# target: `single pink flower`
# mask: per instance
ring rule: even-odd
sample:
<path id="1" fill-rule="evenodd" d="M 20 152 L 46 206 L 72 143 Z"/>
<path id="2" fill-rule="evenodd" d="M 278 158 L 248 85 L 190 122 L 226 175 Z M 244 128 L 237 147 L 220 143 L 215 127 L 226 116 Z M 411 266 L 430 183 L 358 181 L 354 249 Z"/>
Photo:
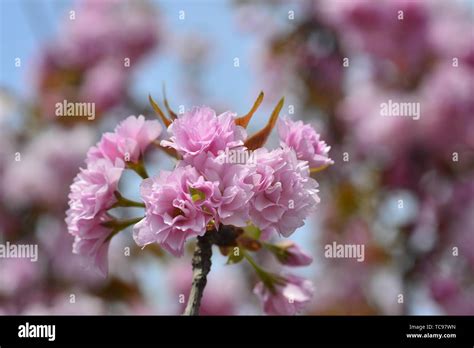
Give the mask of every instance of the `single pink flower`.
<path id="1" fill-rule="evenodd" d="M 204 152 L 217 156 L 220 151 L 225 151 L 226 148 L 233 148 L 243 145 L 243 141 L 246 136 L 245 130 L 241 127 L 235 125 L 234 119 L 236 115 L 230 112 L 226 112 L 217 116 L 213 109 L 206 107 L 195 107 L 190 111 L 180 116 L 168 127 L 168 131 L 171 135 L 170 140 L 162 140 L 161 145 L 176 149 L 186 161 Z"/>
<path id="2" fill-rule="evenodd" d="M 98 144 L 88 152 L 88 159 L 93 161 L 99 158 L 106 158 L 113 162 L 119 159 L 125 162 L 137 163 L 149 145 L 158 138 L 162 130 L 161 126 L 157 120 L 145 120 L 144 116 L 136 117 L 132 115 L 127 118 L 118 125 L 113 133 L 108 132 L 104 134 Z"/>
<path id="3" fill-rule="evenodd" d="M 301 121 L 297 121 L 295 122 L 288 118 L 281 118 L 278 123 L 278 130 L 279 136 L 282 142 L 295 150 L 298 159 L 308 161 L 310 168 L 318 168 L 333 164 L 334 162 L 327 156 L 330 149 L 326 142 L 320 139 L 320 136 L 311 125 L 305 124 Z"/>
<path id="4" fill-rule="evenodd" d="M 303 310 L 304 306 L 309 302 L 314 292 L 312 283 L 306 279 L 292 275 L 285 275 L 285 284 L 274 284 L 272 289 L 270 289 L 260 282 L 254 287 L 254 292 L 260 299 L 263 303 L 264 312 L 268 314 L 279 315 L 293 315 Z"/>
<path id="5" fill-rule="evenodd" d="M 263 148 L 256 151 L 256 170 L 252 177 L 255 195 L 250 202 L 250 215 L 253 223 L 262 230 L 265 239 L 275 232 L 286 237 L 290 236 L 297 228 L 303 226 L 305 218 L 313 211 L 320 199 L 317 193 L 318 183 L 310 177 L 307 162 L 298 160 L 294 151 L 287 146 L 270 152 Z"/>
<path id="6" fill-rule="evenodd" d="M 84 256 L 88 262 L 97 270 L 100 275 L 106 277 L 108 273 L 108 252 L 112 230 L 102 225 L 102 224 L 111 220 L 111 217 L 107 213 L 103 213 L 95 217 L 95 219 L 89 221 L 87 225 L 88 233 L 82 236 L 75 235 L 73 246 L 73 253 Z"/>
<path id="7" fill-rule="evenodd" d="M 118 187 L 118 183 L 124 169 L 123 162 L 118 161 L 114 164 L 106 159 L 99 159 L 94 162 L 89 162 L 86 169 L 82 169 L 75 179 L 71 187 L 71 192 L 69 195 L 69 203 L 70 207 L 69 212 L 73 221 L 92 219 L 102 211 L 110 208 L 116 201 L 114 194 Z"/>
<path id="8" fill-rule="evenodd" d="M 115 165 L 107 159 L 98 159 L 89 162 L 86 169 L 82 169 L 74 179 L 69 196 L 69 209 L 66 213 L 66 221 L 69 233 L 75 237 L 73 252 L 93 259 L 93 263 L 103 276 L 107 274 L 107 261 L 106 257 L 108 246 L 107 239 L 111 231 L 101 224 L 110 220 L 110 218 L 107 214 L 107 210 L 111 208 L 116 201 L 114 193 L 118 187 L 118 183 L 124 169 L 124 163 L 117 159 Z"/>
<path id="9" fill-rule="evenodd" d="M 213 200 L 218 188 L 216 183 L 207 181 L 191 166 L 178 166 L 173 172 L 162 171 L 158 176 L 144 180 L 141 185 L 141 196 L 146 206 L 146 217 L 134 226 L 134 240 L 140 247 L 151 243 L 156 242 L 175 256 L 182 256 L 184 252 L 184 243 L 190 237 L 203 235 L 206 231 L 206 227 L 216 215 L 215 204 Z"/>
<path id="10" fill-rule="evenodd" d="M 249 212 L 249 203 L 254 194 L 252 181 L 253 167 L 242 164 L 226 162 L 225 154 L 223 153 L 216 157 L 205 155 L 206 159 L 202 161 L 195 160 L 195 164 L 202 169 L 198 171 L 208 180 L 215 183 L 218 189 L 214 197 L 214 201 L 217 209 L 216 223 L 223 223 L 221 224 L 243 227 L 247 225 L 250 219 Z"/>

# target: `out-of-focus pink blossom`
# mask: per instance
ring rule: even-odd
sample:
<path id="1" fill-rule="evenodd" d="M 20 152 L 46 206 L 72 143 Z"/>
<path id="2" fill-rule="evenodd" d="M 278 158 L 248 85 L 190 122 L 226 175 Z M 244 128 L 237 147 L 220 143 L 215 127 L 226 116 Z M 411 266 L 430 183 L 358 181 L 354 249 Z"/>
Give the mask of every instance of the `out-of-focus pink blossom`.
<path id="1" fill-rule="evenodd" d="M 73 293 L 74 297 L 72 298 L 70 293 L 61 293 L 56 295 L 47 303 L 44 301 L 29 304 L 22 313 L 22 315 L 102 315 L 106 314 L 106 309 L 103 301 L 99 298 L 83 292 L 78 293 Z"/>
<path id="2" fill-rule="evenodd" d="M 325 141 L 321 140 L 319 135 L 311 125 L 305 124 L 301 121 L 297 121 L 295 122 L 288 118 L 283 118 L 279 120 L 278 127 L 278 131 L 281 142 L 295 150 L 298 160 L 303 160 L 308 162 L 310 168 L 320 168 L 334 163 L 328 156 L 330 148 Z"/>
<path id="3" fill-rule="evenodd" d="M 472 19 L 469 12 L 461 6 L 453 6 L 449 3 L 439 1 L 433 11 L 433 17 L 430 22 L 429 35 L 430 42 L 433 46 L 437 55 L 443 59 L 447 63 L 452 65 L 455 61 L 461 66 L 467 63 L 472 68 L 474 68 L 474 48 L 472 35 L 467 35 L 472 29 Z"/>
<path id="4" fill-rule="evenodd" d="M 132 72 L 145 54 L 149 53 L 158 44 L 159 28 L 156 19 L 156 14 L 149 5 L 109 0 L 102 1 L 90 0 L 81 2 L 77 8 L 74 19 L 66 18 L 61 36 L 52 44 L 42 50 L 35 66 L 34 79 L 39 96 L 38 100 L 44 117 L 53 118 L 55 104 L 64 100 L 72 102 L 94 102 L 97 115 L 117 105 L 124 99 L 127 86 Z"/>
<path id="5" fill-rule="evenodd" d="M 60 43 L 67 47 L 69 52 L 75 53 L 68 58 L 75 58 L 77 63 L 88 64 L 94 60 L 115 55 L 122 54 L 121 57 L 128 57 L 134 60 L 140 58 L 157 44 L 159 31 L 156 19 L 157 13 L 149 6 L 145 4 L 135 4 L 131 1 L 101 0 L 87 0 L 80 3 L 74 20 L 67 20 L 66 35 L 60 38 Z"/>
<path id="6" fill-rule="evenodd" d="M 440 274 L 440 270 L 438 270 L 438 274 L 431 279 L 428 284 L 432 296 L 444 309 L 448 315 L 471 315 L 474 310 L 474 295 L 467 289 L 468 285 L 462 283 L 458 275 L 452 274 L 444 275 Z"/>
<path id="7" fill-rule="evenodd" d="M 38 223 L 36 233 L 38 240 L 43 262 L 47 262 L 50 265 L 47 271 L 54 274 L 55 279 L 59 279 L 64 282 L 79 282 L 82 287 L 96 287 L 101 285 L 104 281 L 103 277 L 97 272 L 91 272 L 88 268 L 83 266 L 92 263 L 86 260 L 80 255 L 71 255 L 71 245 L 73 245 L 75 237 L 65 232 L 67 229 L 65 222 L 59 218 L 46 217 L 42 217 Z"/>
<path id="8" fill-rule="evenodd" d="M 261 281 L 254 287 L 254 293 L 259 297 L 263 304 L 263 309 L 267 314 L 278 315 L 294 315 L 303 310 L 306 304 L 310 301 L 313 294 L 313 285 L 309 280 L 293 275 L 285 275 L 286 281 L 284 285 L 274 284 L 274 289 L 268 289 Z"/>
<path id="9" fill-rule="evenodd" d="M 295 151 L 288 147 L 285 147 L 268 152 L 265 148 L 259 149 L 255 152 L 256 160 L 256 171 L 252 178 L 254 186 L 255 195 L 251 202 L 250 215 L 253 223 L 262 230 L 264 239 L 275 233 L 288 237 L 299 227 L 303 226 L 305 218 L 312 212 L 319 201 L 318 190 L 318 183 L 313 179 L 309 177 L 309 170 L 307 162 L 297 160 Z"/>
<path id="10" fill-rule="evenodd" d="M 88 225 L 89 233 L 82 236 L 76 235 L 74 241 L 72 249 L 74 253 L 85 257 L 88 262 L 104 277 L 108 274 L 108 259 L 107 259 L 111 233 L 112 233 L 110 229 L 103 226 L 102 224 L 111 220 L 111 218 L 105 214 L 103 216 L 99 217 L 95 220 L 95 225 Z"/>
<path id="11" fill-rule="evenodd" d="M 344 38 L 344 43 L 357 51 L 361 51 L 373 56 L 375 65 L 383 66 L 383 60 L 387 60 L 394 64 L 398 71 L 405 74 L 416 74 L 427 61 L 432 51 L 428 37 L 429 12 L 426 2 L 404 0 L 371 2 L 366 0 L 350 1 L 324 2 L 328 19 Z"/>
<path id="12" fill-rule="evenodd" d="M 0 295 L 10 296 L 32 287 L 34 283 L 40 279 L 41 273 L 38 262 L 33 262 L 27 258 L 6 258 L 4 259 L 0 259 Z"/>
<path id="13" fill-rule="evenodd" d="M 465 65 L 454 67 L 449 64 L 441 64 L 434 68 L 432 74 L 427 76 L 421 87 L 421 92 L 423 112 L 418 129 L 418 137 L 424 140 L 423 143 L 437 155 L 442 157 L 442 152 L 446 151 L 446 156 L 450 161 L 453 151 L 464 149 L 474 149 L 474 125 L 472 118 L 474 107 L 474 100 L 472 96 L 472 77 L 474 69 Z"/>
<path id="14" fill-rule="evenodd" d="M 457 247 L 459 252 L 459 257 L 466 261 L 466 266 L 467 266 L 474 270 L 474 232 L 474 214 L 472 214 L 474 207 L 474 181 L 466 178 L 466 180 L 455 183 L 453 190 L 453 194 L 451 198 L 448 202 L 449 208 L 452 210 L 449 215 L 449 235 L 450 245 Z"/>
<path id="15" fill-rule="evenodd" d="M 465 179 L 451 184 L 453 186 L 448 189 L 446 198 L 436 197 L 438 206 L 434 213 L 440 222 L 434 227 L 437 232 L 437 242 L 448 247 L 444 250 L 426 255 L 421 261 L 422 265 L 420 275 L 426 280 L 425 284 L 432 298 L 443 310 L 447 315 L 470 315 L 474 310 L 474 296 L 470 290 L 470 275 L 474 268 L 474 237 L 472 233 L 474 226 L 474 218 L 471 212 L 474 208 L 474 181 Z M 436 189 L 439 189 L 441 185 L 437 182 Z"/>
<path id="16" fill-rule="evenodd" d="M 191 166 L 176 167 L 172 172 L 162 170 L 158 176 L 144 180 L 141 185 L 140 192 L 146 207 L 146 217 L 134 226 L 134 240 L 140 247 L 155 242 L 159 243 L 162 247 L 174 255 L 179 256 L 183 255 L 185 241 L 189 238 L 195 236 L 202 236 L 206 231 L 206 226 L 216 216 L 214 198 L 218 189 L 216 183 L 207 181 Z"/>
<path id="17" fill-rule="evenodd" d="M 57 127 L 53 127 L 40 133 L 16 155 L 14 152 L 10 153 L 10 159 L 2 181 L 2 186 L 7 200 L 14 206 L 23 206 L 34 203 L 63 208 L 67 201 L 64 193 L 65 193 L 83 158 L 93 140 L 93 134 L 91 130 L 85 127 L 77 127 L 70 130 L 65 130 Z"/>
<path id="18" fill-rule="evenodd" d="M 413 117 L 389 116 L 382 115 L 382 105 L 387 105 L 391 101 L 397 103 L 419 103 L 420 98 L 415 95 L 401 92 L 398 90 L 394 91 L 386 90 L 368 81 L 364 86 L 354 90 L 345 97 L 338 106 L 337 115 L 346 122 L 351 131 L 349 136 L 355 143 L 355 151 L 380 158 L 394 158 L 399 154 L 403 154 L 412 143 L 416 133 L 417 125 L 425 115 L 424 109 L 420 105 L 420 119 L 414 121 Z M 377 147 L 376 153 L 372 150 Z"/>
<path id="19" fill-rule="evenodd" d="M 260 22 L 266 28 L 258 30 L 264 44 L 259 46 L 253 55 L 256 59 L 257 68 L 264 79 L 265 89 L 271 96 L 276 97 L 281 94 L 293 96 L 315 105 L 325 112 L 331 112 L 342 94 L 344 78 L 344 68 L 342 63 L 344 56 L 334 31 L 324 24 L 326 18 L 322 17 L 320 2 L 302 2 L 293 4 L 292 10 L 296 13 L 306 13 L 302 21 L 289 18 L 294 25 L 290 33 L 283 29 L 270 20 Z M 254 9 L 260 18 L 270 14 L 265 13 L 265 9 Z M 318 8 L 316 12 L 312 9 L 313 5 Z M 248 7 L 259 7 L 252 4 Z"/>
<path id="20" fill-rule="evenodd" d="M 120 103 L 126 94 L 129 73 L 121 62 L 111 61 L 113 59 L 109 59 L 101 62 L 90 68 L 84 77 L 82 86 L 78 96 L 78 100 L 94 103 L 99 112 L 105 110 L 107 110 Z"/>

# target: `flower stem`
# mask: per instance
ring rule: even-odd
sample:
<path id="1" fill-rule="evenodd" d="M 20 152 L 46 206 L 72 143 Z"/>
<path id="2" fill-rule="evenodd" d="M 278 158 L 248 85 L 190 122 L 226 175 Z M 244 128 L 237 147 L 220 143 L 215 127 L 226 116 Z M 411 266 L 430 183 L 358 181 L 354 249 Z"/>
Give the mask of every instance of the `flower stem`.
<path id="1" fill-rule="evenodd" d="M 114 194 L 117 199 L 117 202 L 112 206 L 113 208 L 118 207 L 140 207 L 145 208 L 145 204 L 141 202 L 137 202 L 126 198 L 121 195 L 117 190 Z"/>
<path id="2" fill-rule="evenodd" d="M 270 251 L 276 258 L 282 262 L 285 262 L 288 257 L 289 257 L 289 253 L 286 251 L 284 247 L 280 247 L 280 246 L 269 243 L 264 242 L 263 245 L 266 249 Z"/>
<path id="3" fill-rule="evenodd" d="M 253 259 L 247 252 L 243 251 L 242 250 L 244 256 L 254 269 L 258 276 L 266 287 L 272 292 L 276 291 L 275 290 L 275 285 L 280 285 L 285 283 L 285 279 L 284 278 L 272 273 L 268 272 L 259 266 L 257 264 Z"/>
<path id="4" fill-rule="evenodd" d="M 183 314 L 186 315 L 199 315 L 200 304 L 207 281 L 207 275 L 211 269 L 212 245 L 212 237 L 210 233 L 206 233 L 206 234 L 197 238 L 197 242 L 192 261 L 193 269 L 193 276 L 192 283 L 187 305 Z"/>
<path id="5" fill-rule="evenodd" d="M 107 240 L 109 240 L 116 234 L 122 230 L 128 227 L 137 223 L 145 217 L 136 217 L 138 218 L 133 218 L 121 220 L 113 220 L 102 223 L 102 225 L 106 227 L 111 228 L 112 232 L 110 234 L 107 238 Z"/>
<path id="6" fill-rule="evenodd" d="M 143 160 L 141 160 L 137 163 L 128 162 L 127 164 L 127 167 L 135 171 L 138 175 L 144 179 L 147 179 L 149 176 L 144 165 Z"/>
<path id="7" fill-rule="evenodd" d="M 144 217 L 142 216 L 143 217 L 139 217 L 121 220 L 116 220 L 114 226 L 114 228 L 118 231 L 122 230 L 141 221 Z"/>
<path id="8" fill-rule="evenodd" d="M 253 259 L 248 253 L 243 250 L 242 249 L 243 254 L 246 259 L 254 269 L 259 277 L 263 280 L 262 281 L 268 277 L 268 273 L 259 266 L 256 263 Z"/>

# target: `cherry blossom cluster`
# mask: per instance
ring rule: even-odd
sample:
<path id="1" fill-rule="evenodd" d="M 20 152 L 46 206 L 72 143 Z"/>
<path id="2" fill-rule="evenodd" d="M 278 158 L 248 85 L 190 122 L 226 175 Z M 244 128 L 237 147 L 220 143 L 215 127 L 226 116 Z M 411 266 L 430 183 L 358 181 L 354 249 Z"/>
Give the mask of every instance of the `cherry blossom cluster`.
<path id="1" fill-rule="evenodd" d="M 310 281 L 286 272 L 279 274 L 265 270 L 251 254 L 263 249 L 270 251 L 281 264 L 288 266 L 303 266 L 311 263 L 313 259 L 291 241 L 273 242 L 277 237 L 288 237 L 305 224 L 306 219 L 319 203 L 318 183 L 310 174 L 334 163 L 328 156 L 329 147 L 311 126 L 285 118 L 278 122 L 278 115 L 283 105 L 283 98 L 273 112 L 266 126 L 252 136 L 247 135 L 246 127 L 261 101 L 262 93 L 249 114 L 241 117 L 230 111 L 219 114 L 209 107 L 196 107 L 178 116 L 171 111 L 169 119 L 150 97 L 150 102 L 167 128 L 167 135 L 160 140 L 162 129 L 157 120 L 148 121 L 142 116 L 131 116 L 118 125 L 113 133 L 105 133 L 97 145 L 91 148 L 87 154 L 86 165 L 75 178 L 71 188 L 66 221 L 70 233 L 76 237 L 72 252 L 87 256 L 103 275 L 107 274 L 107 252 L 112 235 L 133 224 L 133 238 L 140 248 L 155 242 L 175 257 L 184 255 L 186 242 L 191 239 L 211 235 L 217 239 L 227 231 L 234 231 L 233 238 L 226 246 L 216 243 L 223 254 L 229 257 L 229 263 L 236 263 L 245 259 L 251 264 L 260 280 L 253 291 L 262 300 L 265 313 L 273 314 L 296 314 L 310 301 L 313 290 Z M 144 164 L 145 153 L 148 148 L 160 149 L 177 159 L 174 169 L 148 177 Z M 134 170 L 144 179 L 140 186 L 140 195 L 143 202 L 135 202 L 123 197 L 119 190 L 120 177 L 126 169 Z M 132 206 L 145 208 L 144 216 L 135 219 L 121 220 L 113 216 L 109 209 Z M 281 146 L 271 150 L 263 147 L 271 131 L 277 123 Z M 251 153 L 251 156 L 229 156 L 236 153 Z M 247 159 L 238 161 L 234 158 Z"/>

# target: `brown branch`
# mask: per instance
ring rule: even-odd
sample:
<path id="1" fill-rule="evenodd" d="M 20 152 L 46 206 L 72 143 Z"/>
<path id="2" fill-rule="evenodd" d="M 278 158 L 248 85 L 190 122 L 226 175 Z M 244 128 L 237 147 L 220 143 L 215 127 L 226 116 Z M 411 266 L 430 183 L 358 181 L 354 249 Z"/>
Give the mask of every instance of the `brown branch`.
<path id="1" fill-rule="evenodd" d="M 211 233 L 207 233 L 203 236 L 197 237 L 197 242 L 192 261 L 193 269 L 193 277 L 192 284 L 186 308 L 183 314 L 186 315 L 199 315 L 200 304 L 207 281 L 207 275 L 211 268 L 212 246 L 212 231 Z"/>
<path id="2" fill-rule="evenodd" d="M 198 237 L 192 261 L 193 271 L 193 276 L 192 283 L 187 305 L 183 314 L 186 315 L 199 315 L 200 304 L 207 281 L 207 276 L 211 269 L 212 245 L 214 244 L 220 247 L 236 246 L 236 240 L 243 232 L 242 228 L 237 228 L 233 226 L 229 226 L 221 225 L 218 231 L 215 229 L 207 231 L 205 235 Z"/>

